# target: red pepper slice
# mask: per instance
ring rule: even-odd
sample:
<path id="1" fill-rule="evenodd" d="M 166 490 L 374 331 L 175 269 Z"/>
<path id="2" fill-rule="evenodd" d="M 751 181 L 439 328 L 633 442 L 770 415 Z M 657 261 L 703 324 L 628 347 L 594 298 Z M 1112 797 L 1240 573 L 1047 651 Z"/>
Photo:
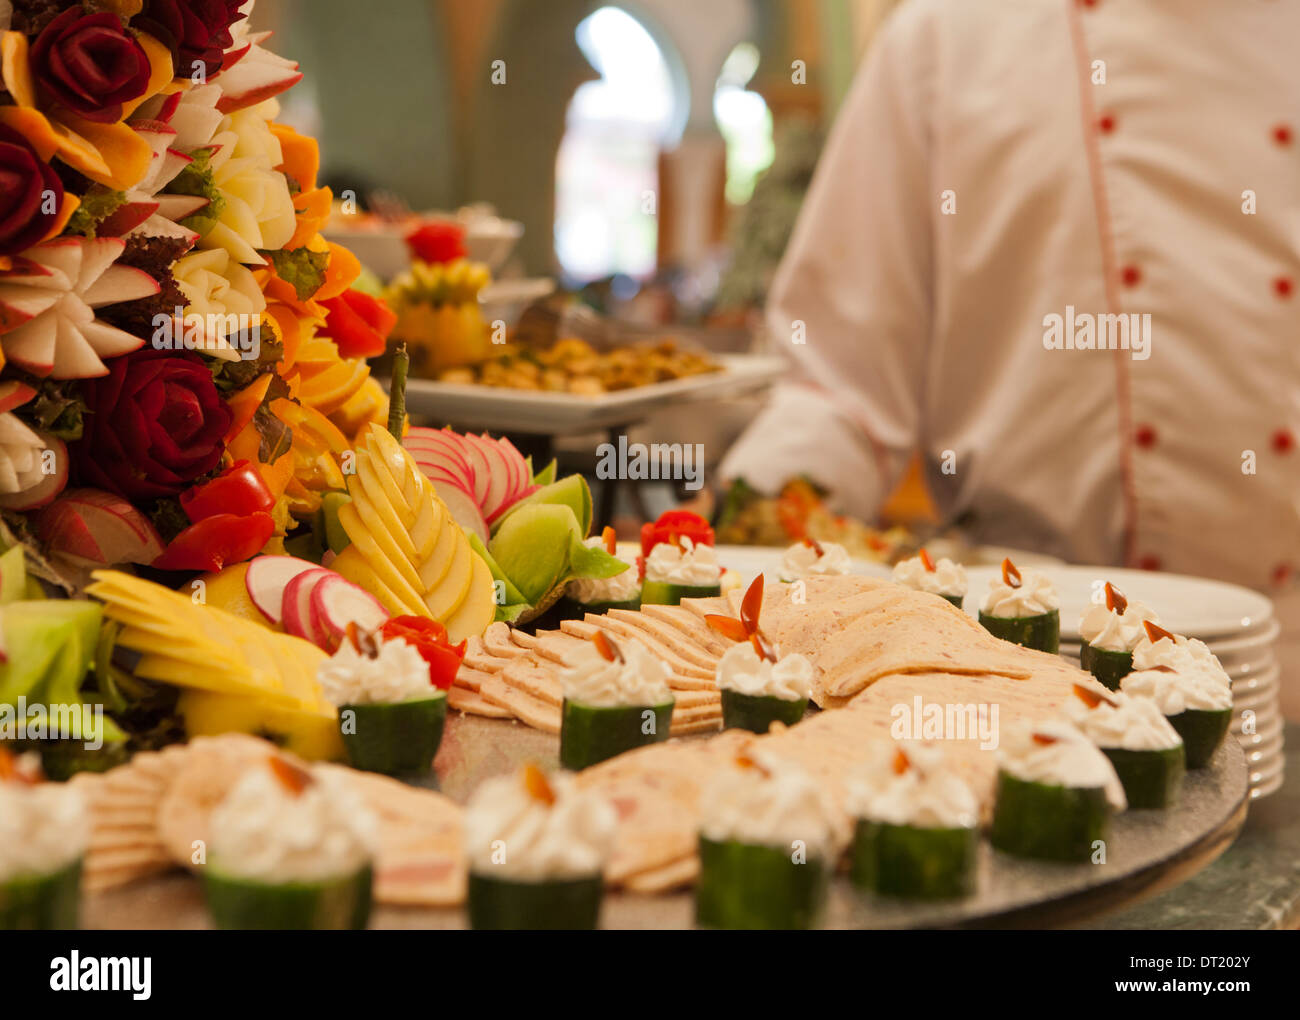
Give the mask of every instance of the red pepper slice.
<path id="1" fill-rule="evenodd" d="M 749 640 L 756 653 L 760 659 L 766 659 L 775 664 L 778 660 L 775 650 L 762 633 L 756 630 L 749 635 Z"/>
<path id="2" fill-rule="evenodd" d="M 719 614 L 706 614 L 704 618 L 707 625 L 732 641 L 740 642 L 747 640 L 749 635 L 741 621 L 731 617 Z"/>
<path id="3" fill-rule="evenodd" d="M 616 534 L 613 528 L 609 526 L 605 526 L 602 531 L 602 539 L 606 552 L 612 556 L 616 554 L 616 542 L 617 544 Z"/>
<path id="4" fill-rule="evenodd" d="M 936 565 L 928 552 L 923 546 L 919 551 L 919 556 L 924 568 L 928 572 L 936 572 Z"/>
<path id="5" fill-rule="evenodd" d="M 275 505 L 275 499 L 255 466 L 249 460 L 240 460 L 206 483 L 189 488 L 179 496 L 179 501 L 188 518 L 194 523 L 219 514 L 246 516 L 257 513 L 269 513 Z"/>
<path id="6" fill-rule="evenodd" d="M 1109 582 L 1106 582 L 1105 586 L 1106 604 L 1108 609 L 1119 614 L 1126 612 L 1128 605 L 1128 600 L 1120 591 Z"/>
<path id="7" fill-rule="evenodd" d="M 206 517 L 180 532 L 150 566 L 161 570 L 218 571 L 228 564 L 247 560 L 262 550 L 274 532 L 274 523 L 270 513 L 260 512 L 246 515 L 221 513 Z"/>
<path id="8" fill-rule="evenodd" d="M 818 559 L 822 558 L 825 554 L 824 549 L 820 543 L 815 539 L 809 536 L 804 536 L 801 540 L 802 544 L 813 549 Z"/>
<path id="9" fill-rule="evenodd" d="M 1034 743 L 1044 746 L 1049 746 L 1059 742 L 1059 738 L 1047 734 L 1033 733 L 1032 736 Z"/>
<path id="10" fill-rule="evenodd" d="M 316 334 L 334 340 L 341 357 L 347 359 L 379 356 L 385 352 L 387 339 L 397 321 L 397 315 L 382 300 L 351 288 L 340 296 L 319 302 L 326 310 L 326 321 Z"/>
<path id="11" fill-rule="evenodd" d="M 604 660 L 611 662 L 623 662 L 624 658 L 617 644 L 602 631 L 597 630 L 590 638 Z"/>
<path id="12" fill-rule="evenodd" d="M 680 545 L 680 537 L 690 538 L 693 544 L 713 546 L 714 542 L 714 531 L 704 518 L 694 512 L 677 510 L 664 512 L 655 522 L 648 522 L 642 526 L 641 535 L 642 556 L 648 556 L 655 545 L 666 543 Z"/>
<path id="13" fill-rule="evenodd" d="M 911 764 L 908 757 L 902 749 L 896 749 L 892 764 L 892 770 L 895 775 L 901 775 L 907 771 Z"/>
<path id="14" fill-rule="evenodd" d="M 1019 588 L 1022 583 L 1022 577 L 1019 571 L 1009 558 L 1004 558 L 1001 566 L 1003 582 L 1013 588 Z"/>
<path id="15" fill-rule="evenodd" d="M 390 618 L 379 631 L 385 639 L 402 639 L 414 647 L 429 666 L 431 685 L 445 691 L 451 687 L 462 662 L 467 646 L 467 640 L 455 646 L 451 646 L 445 626 L 432 619 L 410 615 Z"/>
<path id="16" fill-rule="evenodd" d="M 764 575 L 759 573 L 749 587 L 742 601 L 740 611 L 740 619 L 747 634 L 752 635 L 758 632 L 759 624 L 759 618 L 762 605 L 764 585 Z"/>

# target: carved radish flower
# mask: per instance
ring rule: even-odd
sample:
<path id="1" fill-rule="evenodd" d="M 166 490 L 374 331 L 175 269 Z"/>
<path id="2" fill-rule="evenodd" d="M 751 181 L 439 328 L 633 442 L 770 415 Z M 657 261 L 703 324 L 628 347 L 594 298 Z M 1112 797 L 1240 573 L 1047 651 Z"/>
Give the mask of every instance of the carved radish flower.
<path id="1" fill-rule="evenodd" d="M 50 476 L 58 474 L 47 470 L 45 452 L 48 446 L 46 439 L 19 419 L 11 410 L 26 403 L 35 396 L 35 390 L 16 380 L 0 384 L 0 505 L 7 505 L 12 497 L 32 493 L 44 483 L 47 490 L 57 485 L 49 494 L 51 500 L 61 486 L 57 477 L 50 480 Z M 59 456 L 63 450 L 54 448 L 54 455 Z M 66 468 L 62 476 L 66 480 Z"/>
<path id="2" fill-rule="evenodd" d="M 105 305 L 157 295 L 160 284 L 141 270 L 114 264 L 126 247 L 120 238 L 87 238 L 61 237 L 30 248 L 13 260 L 13 268 L 0 274 L 0 346 L 6 360 L 37 376 L 58 379 L 80 379 L 107 375 L 104 360 L 131 352 L 144 344 L 142 339 L 98 320 L 94 310 Z"/>

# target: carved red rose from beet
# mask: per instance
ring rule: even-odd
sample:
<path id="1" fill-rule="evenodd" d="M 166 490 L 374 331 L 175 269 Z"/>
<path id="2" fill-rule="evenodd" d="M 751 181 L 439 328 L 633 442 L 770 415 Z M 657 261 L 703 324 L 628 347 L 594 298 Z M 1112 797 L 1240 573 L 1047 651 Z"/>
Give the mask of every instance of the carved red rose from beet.
<path id="1" fill-rule="evenodd" d="M 43 30 L 31 45 L 29 63 L 35 82 L 44 100 L 58 105 L 87 120 L 112 124 L 122 119 L 124 103 L 137 99 L 146 92 L 152 67 L 145 50 L 133 34 L 126 29 L 117 15 L 110 12 L 86 13 L 81 7 L 72 7 L 62 13 Z"/>
<path id="2" fill-rule="evenodd" d="M 82 394 L 90 413 L 86 415 L 82 441 L 74 445 L 76 472 L 83 483 L 117 493 L 135 502 L 177 495 L 219 464 L 224 447 L 224 437 L 233 415 L 219 394 L 205 360 L 195 352 L 145 349 L 109 361 L 109 375 L 82 383 Z"/>
<path id="3" fill-rule="evenodd" d="M 40 242 L 54 227 L 63 198 L 63 187 L 53 169 L 39 157 L 27 140 L 12 128 L 0 124 L 0 255 L 14 255 Z"/>

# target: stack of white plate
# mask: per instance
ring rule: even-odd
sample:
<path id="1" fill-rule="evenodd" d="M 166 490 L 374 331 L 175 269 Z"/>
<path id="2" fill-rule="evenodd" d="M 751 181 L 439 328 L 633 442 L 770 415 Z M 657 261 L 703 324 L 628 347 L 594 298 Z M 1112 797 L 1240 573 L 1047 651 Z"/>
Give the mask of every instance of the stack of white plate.
<path id="1" fill-rule="evenodd" d="M 1281 630 L 1269 598 L 1247 588 L 1194 577 L 1112 568 L 1077 566 L 1034 566 L 1053 579 L 1061 598 L 1061 654 L 1077 663 L 1080 649 L 1079 620 L 1104 582 L 1109 581 L 1131 599 L 1138 599 L 1151 607 L 1168 630 L 1205 641 L 1232 679 L 1234 710 L 1232 728 L 1247 753 L 1253 797 L 1259 798 L 1277 790 L 1283 782 L 1283 721 L 1279 708 L 1280 670 L 1273 646 Z M 973 613 L 997 568 L 968 567 L 970 582 L 967 609 Z"/>

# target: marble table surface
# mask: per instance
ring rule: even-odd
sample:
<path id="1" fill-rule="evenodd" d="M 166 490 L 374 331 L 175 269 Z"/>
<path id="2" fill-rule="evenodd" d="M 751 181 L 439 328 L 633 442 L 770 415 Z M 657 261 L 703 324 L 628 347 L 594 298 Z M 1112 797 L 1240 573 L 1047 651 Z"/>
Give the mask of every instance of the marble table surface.
<path id="1" fill-rule="evenodd" d="M 1274 794 L 1251 803 L 1243 830 L 1233 845 L 1216 861 L 1180 885 L 1135 906 L 1091 920 L 1079 927 L 1098 929 L 1300 929 L 1300 723 L 1287 723 L 1284 734 L 1286 764 L 1284 785 Z"/>

